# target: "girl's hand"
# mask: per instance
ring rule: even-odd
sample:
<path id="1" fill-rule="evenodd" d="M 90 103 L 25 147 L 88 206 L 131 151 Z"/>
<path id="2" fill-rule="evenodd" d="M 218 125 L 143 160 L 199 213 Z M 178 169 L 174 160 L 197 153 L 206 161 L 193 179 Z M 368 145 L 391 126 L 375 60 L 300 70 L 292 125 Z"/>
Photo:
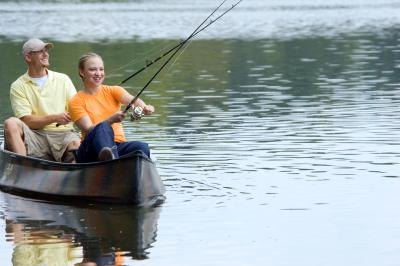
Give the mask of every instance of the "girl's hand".
<path id="1" fill-rule="evenodd" d="M 123 111 L 119 111 L 117 112 L 107 119 L 107 121 L 111 124 L 119 122 L 122 122 L 124 119 L 126 115 Z"/>
<path id="2" fill-rule="evenodd" d="M 155 108 L 151 105 L 145 105 L 143 108 L 143 113 L 147 115 L 148 115 L 152 114 L 155 110 Z"/>

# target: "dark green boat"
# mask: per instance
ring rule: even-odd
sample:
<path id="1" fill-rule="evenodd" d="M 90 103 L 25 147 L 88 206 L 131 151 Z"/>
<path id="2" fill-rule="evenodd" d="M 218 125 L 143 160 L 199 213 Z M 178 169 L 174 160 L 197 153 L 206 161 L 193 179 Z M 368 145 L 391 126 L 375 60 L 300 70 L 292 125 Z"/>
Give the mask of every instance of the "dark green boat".
<path id="1" fill-rule="evenodd" d="M 99 162 L 74 164 L 68 163 L 62 163 L 24 156 L 5 150 L 0 148 L 0 188 L 4 191 L 30 197 L 38 197 L 46 199 L 76 200 L 81 201 L 87 200 L 97 202 L 120 203 L 132 204 L 140 206 L 146 206 L 159 205 L 165 201 L 165 188 L 155 166 L 155 163 L 142 153 L 134 152 L 115 160 Z"/>

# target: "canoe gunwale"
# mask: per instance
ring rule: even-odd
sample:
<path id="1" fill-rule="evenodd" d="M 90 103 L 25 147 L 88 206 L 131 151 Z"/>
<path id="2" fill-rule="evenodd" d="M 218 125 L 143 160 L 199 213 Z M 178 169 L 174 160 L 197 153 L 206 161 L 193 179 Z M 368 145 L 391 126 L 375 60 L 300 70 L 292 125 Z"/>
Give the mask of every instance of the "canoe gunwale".
<path id="1" fill-rule="evenodd" d="M 105 161 L 92 162 L 86 163 L 69 163 L 59 162 L 28 156 L 21 155 L 4 149 L 0 149 L 0 152 L 5 154 L 9 157 L 17 159 L 35 162 L 40 164 L 44 166 L 48 166 L 66 168 L 71 169 L 87 167 L 94 166 L 98 166 L 102 165 L 113 164 L 120 161 L 132 159 L 134 157 L 140 157 L 145 160 L 149 162 L 154 163 L 153 161 L 146 156 L 143 152 L 139 151 L 134 151 L 118 158 L 113 160 Z"/>

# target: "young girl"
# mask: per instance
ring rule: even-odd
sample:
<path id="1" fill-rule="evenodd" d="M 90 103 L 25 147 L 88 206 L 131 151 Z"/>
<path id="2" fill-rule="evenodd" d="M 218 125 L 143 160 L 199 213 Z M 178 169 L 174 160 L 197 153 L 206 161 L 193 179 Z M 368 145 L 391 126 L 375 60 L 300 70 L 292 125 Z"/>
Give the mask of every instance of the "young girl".
<path id="1" fill-rule="evenodd" d="M 147 143 L 139 141 L 126 141 L 121 123 L 126 114 L 121 109 L 121 105 L 127 105 L 135 98 L 123 88 L 119 86 L 113 86 L 103 85 L 105 74 L 103 60 L 98 54 L 93 53 L 89 53 L 82 56 L 79 61 L 79 74 L 83 82 L 84 88 L 75 95 L 69 102 L 69 110 L 72 120 L 82 130 L 83 141 L 77 152 L 77 163 L 108 160 L 116 158 L 128 153 L 140 150 L 150 158 L 150 151 Z M 139 106 L 143 109 L 143 113 L 147 115 L 154 112 L 154 107 L 150 105 L 146 105 L 142 100 L 138 99 L 134 103 L 135 106 Z"/>

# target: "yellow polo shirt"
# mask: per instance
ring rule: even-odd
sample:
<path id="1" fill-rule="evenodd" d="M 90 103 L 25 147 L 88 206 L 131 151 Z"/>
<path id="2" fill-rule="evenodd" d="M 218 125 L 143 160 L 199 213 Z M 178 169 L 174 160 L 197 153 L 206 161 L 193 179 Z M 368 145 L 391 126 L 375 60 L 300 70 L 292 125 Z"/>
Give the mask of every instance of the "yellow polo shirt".
<path id="1" fill-rule="evenodd" d="M 68 76 L 64 74 L 48 70 L 47 71 L 49 77 L 41 89 L 36 84 L 29 76 L 27 72 L 16 80 L 16 81 L 11 84 L 10 95 L 11 106 L 15 116 L 18 118 L 28 115 L 48 115 L 61 113 L 68 110 L 68 101 L 76 94 L 76 90 L 72 82 Z M 42 128 L 46 130 L 68 130 L 72 129 L 72 123 L 56 127 L 56 123 L 54 123 Z"/>

